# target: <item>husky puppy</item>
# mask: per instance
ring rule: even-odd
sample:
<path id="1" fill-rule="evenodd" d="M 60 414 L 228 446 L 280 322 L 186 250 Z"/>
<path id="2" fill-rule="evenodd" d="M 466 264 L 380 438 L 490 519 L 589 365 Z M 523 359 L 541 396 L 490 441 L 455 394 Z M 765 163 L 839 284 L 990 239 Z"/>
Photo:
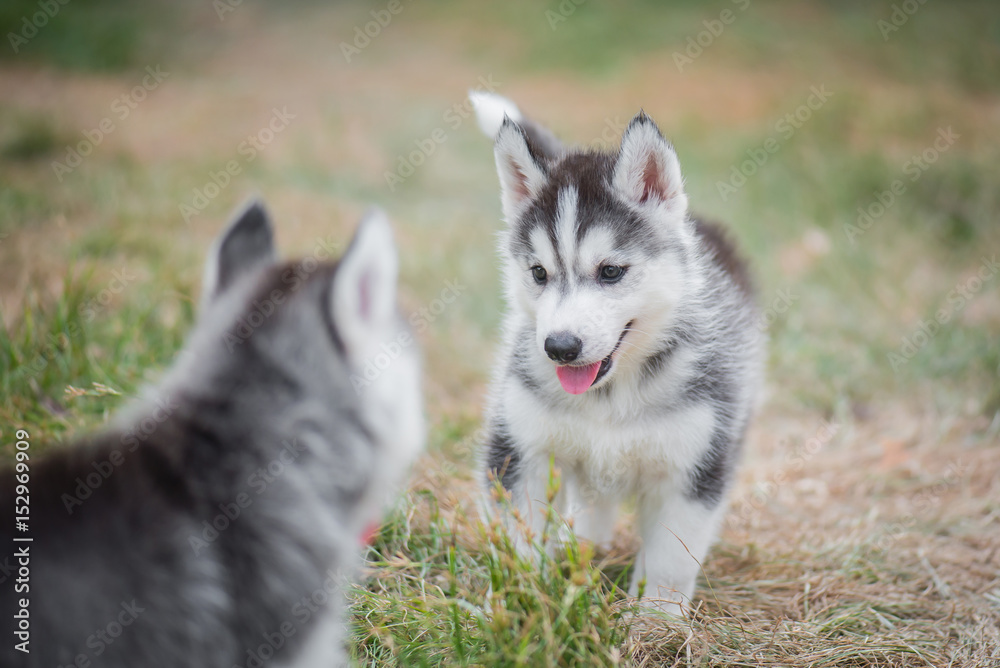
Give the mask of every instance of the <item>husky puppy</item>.
<path id="1" fill-rule="evenodd" d="M 700 565 L 717 533 L 729 484 L 759 387 L 762 344 L 747 270 L 720 229 L 689 216 L 678 157 L 652 120 L 640 111 L 624 132 L 617 154 L 565 148 L 550 131 L 524 118 L 512 102 L 494 94 L 471 93 L 479 124 L 494 141 L 505 227 L 500 243 L 508 308 L 486 416 L 485 479 L 499 479 L 532 532 L 542 529 L 550 460 L 561 473 L 561 489 L 554 505 L 581 538 L 608 543 L 621 501 L 635 497 L 642 543 L 630 592 L 645 578 L 650 605 L 679 615 L 692 597 Z"/>
<path id="2" fill-rule="evenodd" d="M 399 355 L 358 391 L 349 379 L 387 342 L 414 343 L 396 308 L 397 258 L 390 227 L 381 213 L 369 213 L 340 261 L 277 262 L 270 223 L 261 204 L 251 203 L 218 239 L 206 268 L 202 312 L 184 353 L 156 391 L 125 414 L 112 429 L 69 447 L 53 448 L 30 464 L 29 480 L 28 533 L 15 532 L 15 497 L 14 470 L 2 471 L 0 541 L 5 566 L 24 569 L 16 590 L 14 574 L 2 584 L 0 666 L 75 666 L 133 667 L 344 666 L 341 578 L 355 567 L 365 531 L 378 519 L 389 490 L 422 447 L 424 436 L 417 352 L 414 345 L 399 345 Z M 33 542 L 12 542 L 29 535 Z"/>

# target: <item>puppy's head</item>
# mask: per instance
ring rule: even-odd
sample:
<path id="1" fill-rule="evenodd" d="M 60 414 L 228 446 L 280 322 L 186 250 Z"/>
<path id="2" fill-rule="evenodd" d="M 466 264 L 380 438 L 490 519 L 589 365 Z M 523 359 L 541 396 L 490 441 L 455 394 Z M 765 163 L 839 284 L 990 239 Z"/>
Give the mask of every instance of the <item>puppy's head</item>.
<path id="1" fill-rule="evenodd" d="M 345 504 L 362 503 L 368 510 L 359 509 L 357 522 L 372 522 L 386 484 L 396 482 L 422 447 L 424 436 L 418 346 L 396 307 L 398 260 L 389 222 L 380 211 L 368 212 L 340 260 L 315 256 L 292 262 L 276 262 L 271 222 L 260 202 L 250 203 L 218 238 L 206 267 L 199 329 L 204 347 L 216 356 L 207 362 L 227 369 L 216 376 L 233 378 L 233 391 L 245 394 L 247 403 L 264 412 L 282 407 L 299 422 L 290 431 L 311 435 L 318 449 L 332 442 L 336 451 L 325 455 L 331 481 L 341 488 Z"/>
<path id="2" fill-rule="evenodd" d="M 564 391 L 579 395 L 634 367 L 657 348 L 658 339 L 684 289 L 684 250 L 693 240 L 687 217 L 688 206 L 677 155 L 650 118 L 641 112 L 629 123 L 616 154 L 573 150 L 552 152 L 533 139 L 538 127 L 505 118 L 496 133 L 495 156 L 501 187 L 501 205 L 508 226 L 502 244 L 509 275 L 508 298 L 534 321 L 537 354 L 548 360 Z"/>

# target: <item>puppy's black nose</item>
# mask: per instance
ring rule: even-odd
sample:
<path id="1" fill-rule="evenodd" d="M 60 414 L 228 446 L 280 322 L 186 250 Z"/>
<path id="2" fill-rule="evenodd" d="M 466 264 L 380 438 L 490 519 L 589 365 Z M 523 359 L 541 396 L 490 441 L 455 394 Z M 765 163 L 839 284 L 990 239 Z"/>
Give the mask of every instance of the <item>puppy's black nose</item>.
<path id="1" fill-rule="evenodd" d="M 582 347 L 582 341 L 577 337 L 568 332 L 559 332 L 546 337 L 544 344 L 544 349 L 550 359 L 558 363 L 568 363 L 574 361 L 580 354 Z"/>

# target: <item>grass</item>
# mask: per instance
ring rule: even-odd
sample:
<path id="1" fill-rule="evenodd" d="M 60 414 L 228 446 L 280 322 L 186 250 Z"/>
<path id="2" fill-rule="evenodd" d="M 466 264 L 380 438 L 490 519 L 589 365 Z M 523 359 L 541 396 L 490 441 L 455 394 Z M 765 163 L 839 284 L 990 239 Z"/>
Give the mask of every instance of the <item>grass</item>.
<path id="1" fill-rule="evenodd" d="M 0 58 L 8 61 L 50 64 L 62 68 L 86 71 L 117 71 L 144 66 L 155 59 L 167 34 L 163 29 L 165 21 L 168 27 L 174 16 L 166 7 L 153 5 L 139 6 L 117 0 L 75 0 L 71 2 L 40 2 L 36 0 L 9 0 L 0 9 L 0 31 L 5 37 L 5 48 L 0 51 Z"/>
<path id="2" fill-rule="evenodd" d="M 624 581 L 621 573 L 611 582 L 593 558 L 593 551 L 571 539 L 562 545 L 555 539 L 561 525 L 551 513 L 539 542 L 536 560 L 520 556 L 508 531 L 498 521 L 485 525 L 460 512 L 446 518 L 434 493 L 427 489 L 414 495 L 386 521 L 372 550 L 370 566 L 393 574 L 387 578 L 376 576 L 369 586 L 355 593 L 357 661 L 361 664 L 392 662 L 410 666 L 490 665 L 502 666 L 596 666 L 623 665 L 621 646 L 629 635 L 635 608 L 625 601 L 617 585 Z M 549 487 L 552 499 L 558 487 L 558 477 L 554 475 Z M 489 545 L 483 552 L 472 546 Z"/>
<path id="3" fill-rule="evenodd" d="M 95 290 L 93 276 L 75 276 L 71 269 L 61 288 L 60 298 L 53 304 L 46 304 L 37 292 L 28 295 L 15 328 L 0 328 L 0 419 L 5 424 L 31 425 L 35 433 L 51 438 L 106 420 L 110 412 L 151 379 L 146 370 L 164 367 L 179 347 L 193 319 L 193 309 L 190 301 L 180 297 L 173 304 L 150 300 L 117 308 L 114 320 L 106 317 L 117 301 L 118 283 L 107 283 L 108 287 Z M 72 392 L 73 388 L 109 388 L 113 391 Z"/>
<path id="4" fill-rule="evenodd" d="M 552 31 L 546 15 L 560 4 L 517 2 L 471 9 L 454 2 L 410 4 L 348 65 L 338 47 L 370 18 L 371 6 L 301 2 L 281 8 L 243 3 L 221 21 L 211 7 L 188 2 L 155 8 L 73 0 L 19 53 L 3 51 L 0 79 L 20 93 L 0 101 L 0 455 L 9 458 L 11 430 L 28 427 L 35 448 L 54 447 L 100 424 L 169 364 L 194 320 L 201 260 L 231 209 L 249 192 L 263 193 L 277 218 L 279 242 L 286 253 L 308 253 L 319 238 L 345 239 L 363 210 L 374 201 L 390 211 L 402 246 L 403 307 L 413 313 L 433 302 L 450 281 L 461 286 L 459 297 L 423 332 L 430 447 L 369 554 L 369 579 L 352 593 L 353 651 L 359 665 L 900 666 L 1000 666 L 1000 493 L 1000 275 L 988 279 L 958 307 L 952 297 L 1000 247 L 1000 139 L 995 121 L 1000 98 L 1000 11 L 988 2 L 926 3 L 885 41 L 876 22 L 892 15 L 892 3 L 754 2 L 682 72 L 671 57 L 731 3 L 583 3 Z M 606 554 L 574 543 L 533 565 L 517 557 L 502 526 L 480 524 L 476 515 L 476 433 L 503 305 L 493 244 L 500 214 L 491 154 L 471 119 L 445 115 L 487 74 L 528 111 L 572 140 L 597 137 L 608 122 L 645 108 L 676 143 L 694 210 L 729 224 L 754 266 L 764 307 L 793 296 L 771 324 L 768 382 L 721 538 L 704 565 L 693 618 L 674 621 L 634 615 L 618 587 L 638 546 L 627 521 Z M 99 123 L 147 64 L 159 62 L 172 73 L 71 173 L 58 181 L 50 165 Z M 188 225 L 178 210 L 268 119 L 272 108 L 286 105 L 297 117 Z M 440 126 L 447 137 L 397 189 L 388 189 L 384 174 Z M 780 150 L 725 199 L 717 186 L 771 136 L 780 136 Z M 899 178 L 907 190 L 853 242 L 847 229 Z M 787 138 L 775 128 L 821 84 L 834 94 Z M 951 125 L 959 140 L 912 181 L 906 165 Z M 889 359 L 944 307 L 949 320 L 896 369 Z M 5 36 L 36 3 L 14 2 L 0 10 Z"/>

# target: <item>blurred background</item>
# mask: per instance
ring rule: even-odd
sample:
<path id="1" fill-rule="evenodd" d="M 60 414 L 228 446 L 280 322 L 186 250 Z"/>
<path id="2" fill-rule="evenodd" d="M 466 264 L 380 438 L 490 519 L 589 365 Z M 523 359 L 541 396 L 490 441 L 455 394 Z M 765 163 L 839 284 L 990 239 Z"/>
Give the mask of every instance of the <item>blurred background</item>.
<path id="1" fill-rule="evenodd" d="M 236 205 L 255 192 L 268 202 L 286 255 L 310 255 L 321 244 L 344 244 L 365 207 L 378 203 L 395 222 L 401 249 L 404 310 L 423 320 L 431 449 L 413 485 L 453 509 L 471 498 L 473 445 L 503 306 L 493 240 L 502 223 L 490 141 L 479 133 L 465 98 L 469 89 L 494 89 L 570 143 L 616 150 L 622 129 L 640 108 L 653 117 L 678 150 L 693 211 L 728 224 L 754 268 L 771 345 L 767 387 L 717 561 L 723 572 L 766 580 L 761 564 L 818 561 L 788 578 L 826 572 L 898 584 L 893 595 L 917 597 L 904 611 L 878 612 L 893 628 L 923 618 L 928 646 L 957 651 L 1000 616 L 1000 533 L 1000 4 L 986 1 L 806 2 L 747 0 L 696 2 L 517 1 L 479 4 L 424 0 L 268 3 L 250 0 L 153 2 L 6 0 L 0 10 L 0 417 L 1 453 L 12 453 L 11 429 L 27 427 L 36 441 L 60 442 L 97 424 L 167 366 L 194 320 L 205 251 Z M 933 623 L 957 600 L 963 608 L 948 630 Z M 802 607 L 801 597 L 775 595 L 783 607 Z M 871 632 L 895 634 L 870 615 Z M 862 546 L 867 570 L 852 571 Z"/>

